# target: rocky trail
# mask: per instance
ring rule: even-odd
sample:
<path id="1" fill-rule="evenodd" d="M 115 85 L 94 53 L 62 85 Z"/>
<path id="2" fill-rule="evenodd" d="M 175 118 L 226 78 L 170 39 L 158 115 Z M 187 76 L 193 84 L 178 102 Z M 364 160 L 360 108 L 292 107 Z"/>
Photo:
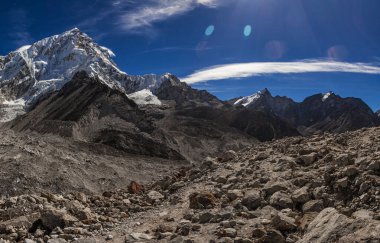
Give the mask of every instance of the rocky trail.
<path id="1" fill-rule="evenodd" d="M 329 134 L 317 135 L 307 138 L 301 137 L 287 138 L 275 141 L 255 144 L 239 152 L 229 151 L 216 158 L 206 158 L 202 163 L 191 168 L 184 168 L 151 183 L 131 182 L 122 189 L 105 191 L 101 194 L 86 194 L 82 192 L 61 194 L 41 193 L 31 193 L 10 197 L 3 197 L 0 202 L 0 242 L 166 242 L 234 242 L 238 243 L 261 242 L 380 242 L 380 128 L 370 128 L 341 134 Z"/>

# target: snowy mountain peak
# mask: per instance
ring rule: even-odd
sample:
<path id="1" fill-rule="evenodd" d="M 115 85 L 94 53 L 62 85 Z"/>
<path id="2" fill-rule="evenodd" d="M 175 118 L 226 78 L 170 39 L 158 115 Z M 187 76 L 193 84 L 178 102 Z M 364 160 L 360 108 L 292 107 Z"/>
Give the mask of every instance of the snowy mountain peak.
<path id="1" fill-rule="evenodd" d="M 27 46 L 22 47 L 4 57 L 0 57 L 0 106 L 0 114 L 3 113 L 1 109 L 7 109 L 6 121 L 12 119 L 20 113 L 20 104 L 24 104 L 22 110 L 26 110 L 41 98 L 54 91 L 59 90 L 78 72 L 84 71 L 91 77 L 96 77 L 103 83 L 112 88 L 120 90 L 126 93 L 131 93 L 146 89 L 153 91 L 159 87 L 162 82 L 173 77 L 170 73 L 162 76 L 158 75 L 130 76 L 120 70 L 111 58 L 116 55 L 108 48 L 98 45 L 87 35 L 81 32 L 77 27 L 61 34 L 49 37 Z M 12 111 L 12 104 L 17 104 L 17 111 L 13 114 L 9 114 L 8 110 Z M 0 122 L 5 120 L 0 118 Z"/>
<path id="2" fill-rule="evenodd" d="M 246 107 L 251 105 L 256 102 L 261 98 L 265 96 L 271 96 L 271 95 L 270 91 L 266 88 L 254 94 L 249 96 L 243 97 L 237 100 L 234 104 L 235 106 L 240 105 L 242 105 Z"/>

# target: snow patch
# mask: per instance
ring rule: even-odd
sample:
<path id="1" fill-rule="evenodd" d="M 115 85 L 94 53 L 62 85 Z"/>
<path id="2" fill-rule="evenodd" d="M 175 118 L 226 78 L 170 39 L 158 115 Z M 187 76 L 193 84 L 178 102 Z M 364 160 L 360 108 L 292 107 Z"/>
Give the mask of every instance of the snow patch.
<path id="1" fill-rule="evenodd" d="M 129 98 L 133 100 L 136 104 L 141 105 L 155 105 L 159 106 L 163 104 L 162 103 L 150 90 L 146 89 L 140 91 L 127 95 L 128 97 Z"/>
<path id="2" fill-rule="evenodd" d="M 235 107 L 237 105 L 242 105 L 246 107 L 248 106 L 257 100 L 261 97 L 261 91 L 260 91 L 255 94 L 250 96 L 244 97 L 238 100 L 234 103 Z"/>
<path id="3" fill-rule="evenodd" d="M 323 102 L 327 100 L 330 96 L 334 94 L 333 92 L 329 92 L 325 94 L 322 99 Z"/>
<path id="4" fill-rule="evenodd" d="M 16 52 L 22 52 L 26 51 L 33 46 L 29 45 L 26 45 L 24 46 L 23 46 L 16 50 Z"/>
<path id="5" fill-rule="evenodd" d="M 116 56 L 113 51 L 106 47 L 102 46 L 100 46 L 101 50 L 105 51 L 110 57 L 115 57 Z"/>

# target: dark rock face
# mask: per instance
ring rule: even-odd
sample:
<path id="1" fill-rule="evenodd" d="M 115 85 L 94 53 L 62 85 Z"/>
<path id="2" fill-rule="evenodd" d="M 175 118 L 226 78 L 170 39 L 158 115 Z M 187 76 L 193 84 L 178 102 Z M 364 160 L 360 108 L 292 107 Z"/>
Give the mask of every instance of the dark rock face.
<path id="1" fill-rule="evenodd" d="M 343 98 L 331 92 L 325 95 L 319 94 L 307 98 L 302 102 L 298 103 L 289 98 L 277 96 L 273 97 L 267 89 L 264 89 L 257 98 L 246 107 L 251 110 L 265 111 L 279 117 L 298 129 L 301 134 L 308 135 L 323 132 L 341 132 L 359 129 L 365 127 L 370 127 L 376 125 L 376 116 L 373 112 L 361 99 L 353 98 Z"/>
<path id="2" fill-rule="evenodd" d="M 204 90 L 197 90 L 192 88 L 184 82 L 180 82 L 178 78 L 171 74 L 168 79 L 166 79 L 154 93 L 160 100 L 168 100 L 175 101 L 177 109 L 188 107 L 206 106 L 213 107 L 220 107 L 224 106 L 223 102 L 211 94 Z"/>

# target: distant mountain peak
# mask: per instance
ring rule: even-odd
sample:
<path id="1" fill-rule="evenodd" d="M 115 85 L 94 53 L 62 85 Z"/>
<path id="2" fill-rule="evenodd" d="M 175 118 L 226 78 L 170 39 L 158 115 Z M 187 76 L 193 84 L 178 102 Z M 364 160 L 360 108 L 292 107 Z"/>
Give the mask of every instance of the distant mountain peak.
<path id="1" fill-rule="evenodd" d="M 272 96 L 270 92 L 267 88 L 264 88 L 264 89 L 253 94 L 249 96 L 243 97 L 235 101 L 234 104 L 235 106 L 240 105 L 247 107 L 253 104 L 259 100 L 263 97 L 270 97 Z"/>

